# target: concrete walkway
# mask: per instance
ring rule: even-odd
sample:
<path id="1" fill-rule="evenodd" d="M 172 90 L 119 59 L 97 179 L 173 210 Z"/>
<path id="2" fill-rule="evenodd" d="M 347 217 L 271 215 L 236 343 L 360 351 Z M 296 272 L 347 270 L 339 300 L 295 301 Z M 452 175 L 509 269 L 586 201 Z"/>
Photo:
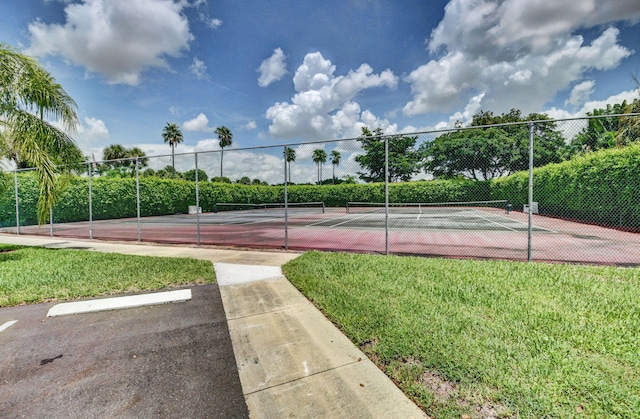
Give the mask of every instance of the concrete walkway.
<path id="1" fill-rule="evenodd" d="M 70 248 L 148 256 L 187 257 L 209 260 L 214 263 L 244 395 L 252 418 L 316 417 L 333 418 L 387 418 L 391 417 L 414 418 L 427 417 L 395 385 L 387 376 L 383 373 L 303 296 L 282 274 L 280 266 L 299 255 L 291 252 L 271 252 L 236 250 L 200 247 L 168 246 L 35 237 L 0 234 L 0 243 L 16 244 L 57 248 Z"/>

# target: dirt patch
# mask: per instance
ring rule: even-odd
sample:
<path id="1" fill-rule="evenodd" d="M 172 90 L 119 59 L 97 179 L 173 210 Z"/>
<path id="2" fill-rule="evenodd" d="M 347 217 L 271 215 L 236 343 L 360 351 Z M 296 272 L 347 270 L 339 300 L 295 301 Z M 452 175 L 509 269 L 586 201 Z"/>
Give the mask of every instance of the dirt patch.
<path id="1" fill-rule="evenodd" d="M 436 401 L 439 403 L 446 403 L 451 398 L 453 393 L 457 390 L 457 386 L 455 383 L 442 379 L 438 373 L 426 370 L 422 376 L 422 385 L 426 387 L 435 397 Z"/>
<path id="2" fill-rule="evenodd" d="M 462 415 L 462 418 L 469 419 L 504 419 L 517 417 L 505 406 L 488 399 L 473 397 L 465 397 L 461 393 L 459 384 L 453 381 L 447 380 L 436 371 L 426 368 L 419 359 L 411 357 L 400 361 L 395 368 L 406 371 L 418 369 L 421 371 L 418 375 L 414 375 L 415 384 L 419 385 L 433 395 L 434 401 L 432 408 L 436 409 L 453 404 L 464 408 L 469 414 Z M 378 341 L 371 341 L 365 345 L 370 352 Z M 363 351 L 370 357 L 372 356 L 363 347 Z M 382 367 L 378 360 L 371 359 Z"/>

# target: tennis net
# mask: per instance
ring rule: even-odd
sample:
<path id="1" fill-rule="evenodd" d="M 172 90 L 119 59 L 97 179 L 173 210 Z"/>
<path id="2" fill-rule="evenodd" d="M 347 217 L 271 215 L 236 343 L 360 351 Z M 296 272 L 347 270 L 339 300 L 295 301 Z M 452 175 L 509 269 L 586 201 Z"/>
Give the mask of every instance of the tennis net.
<path id="1" fill-rule="evenodd" d="M 285 210 L 291 212 L 325 213 L 325 204 L 321 200 L 320 202 L 282 203 L 215 203 L 213 209 L 214 213 L 231 211 L 238 212 L 267 212 L 285 212 Z"/>
<path id="2" fill-rule="evenodd" d="M 489 201 L 476 201 L 454 202 L 428 203 L 400 203 L 394 202 L 388 204 L 389 213 L 404 214 L 449 214 L 466 211 L 475 210 L 498 209 L 509 211 L 510 207 L 507 200 L 493 200 Z M 346 213 L 386 213 L 386 203 L 358 202 L 346 202 Z"/>

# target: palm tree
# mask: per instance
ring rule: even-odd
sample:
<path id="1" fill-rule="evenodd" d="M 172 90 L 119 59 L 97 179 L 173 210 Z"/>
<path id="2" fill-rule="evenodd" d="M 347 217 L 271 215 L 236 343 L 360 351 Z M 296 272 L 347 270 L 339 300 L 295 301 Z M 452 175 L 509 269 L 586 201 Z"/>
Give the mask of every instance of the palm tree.
<path id="1" fill-rule="evenodd" d="M 220 174 L 220 178 L 223 178 L 223 154 L 224 148 L 231 145 L 232 143 L 233 134 L 231 132 L 228 128 L 224 126 L 219 126 L 221 127 L 216 128 L 215 133 L 217 134 L 219 141 L 219 145 L 221 149 L 221 157 Z"/>
<path id="2" fill-rule="evenodd" d="M 336 150 L 332 150 L 331 154 L 332 158 L 331 163 L 333 167 L 333 173 L 332 175 L 334 185 L 335 183 L 335 170 L 338 165 L 339 165 L 341 157 L 341 153 Z"/>
<path id="3" fill-rule="evenodd" d="M 128 157 L 127 149 L 123 146 L 119 144 L 111 144 L 103 149 L 103 160 L 108 161 L 107 165 L 113 168 L 126 165 L 125 162 L 118 160 L 125 159 Z"/>
<path id="4" fill-rule="evenodd" d="M 148 158 L 146 157 L 146 153 L 138 147 L 133 147 L 129 149 L 127 149 L 127 157 L 130 158 L 137 158 L 138 162 L 141 167 L 146 167 L 148 164 Z M 134 159 L 133 164 L 135 164 L 135 160 Z"/>
<path id="5" fill-rule="evenodd" d="M 290 184 L 291 180 L 291 171 L 290 173 L 291 166 L 291 162 L 295 161 L 296 157 L 296 153 L 294 149 L 287 147 L 285 147 L 284 155 L 286 164 L 288 169 L 288 181 Z"/>
<path id="6" fill-rule="evenodd" d="M 323 164 L 327 161 L 327 156 L 326 152 L 322 149 L 316 149 L 313 151 L 313 155 L 312 157 L 313 161 L 317 164 L 318 172 L 318 184 L 322 184 L 322 168 Z"/>
<path id="7" fill-rule="evenodd" d="M 60 191 L 56 179 L 57 162 L 64 164 L 77 148 L 74 141 L 67 132 L 71 133 L 75 132 L 78 122 L 75 102 L 54 79 L 35 59 L 19 53 L 7 45 L 0 42 L 0 154 L 15 160 L 17 164 L 21 161 L 30 162 L 37 170 L 40 186 L 40 194 L 38 200 L 38 223 L 43 224 L 48 217 L 50 209 L 55 205 Z M 44 119 L 62 121 L 63 129 L 59 129 Z"/>
<path id="8" fill-rule="evenodd" d="M 183 135 L 177 123 L 169 123 L 168 121 L 163 130 L 162 136 L 165 143 L 169 143 L 172 153 L 172 167 L 175 171 L 174 149 L 176 145 L 183 142 Z"/>

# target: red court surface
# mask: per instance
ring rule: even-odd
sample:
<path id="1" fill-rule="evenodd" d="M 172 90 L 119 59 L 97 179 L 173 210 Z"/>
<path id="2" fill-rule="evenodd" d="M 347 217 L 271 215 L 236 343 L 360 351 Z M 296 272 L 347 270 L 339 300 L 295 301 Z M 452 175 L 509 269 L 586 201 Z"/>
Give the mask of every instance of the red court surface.
<path id="1" fill-rule="evenodd" d="M 325 213 L 293 213 L 288 216 L 286 231 L 284 215 L 280 212 L 207 213 L 196 216 L 183 214 L 173 216 L 137 218 L 61 224 L 20 227 L 20 233 L 30 235 L 124 241 L 136 241 L 175 244 L 193 244 L 273 249 L 339 251 L 370 253 L 449 257 L 458 258 L 501 259 L 526 261 L 528 257 L 528 215 L 521 212 L 509 212 L 493 208 L 468 208 L 464 212 L 433 214 L 390 214 L 386 231 L 384 214 L 345 213 L 345 208 L 328 208 Z M 640 234 L 628 232 L 537 215 L 533 215 L 532 260 L 541 261 L 633 266 L 640 266 Z M 16 233 L 16 227 L 0 229 L 3 233 Z"/>

